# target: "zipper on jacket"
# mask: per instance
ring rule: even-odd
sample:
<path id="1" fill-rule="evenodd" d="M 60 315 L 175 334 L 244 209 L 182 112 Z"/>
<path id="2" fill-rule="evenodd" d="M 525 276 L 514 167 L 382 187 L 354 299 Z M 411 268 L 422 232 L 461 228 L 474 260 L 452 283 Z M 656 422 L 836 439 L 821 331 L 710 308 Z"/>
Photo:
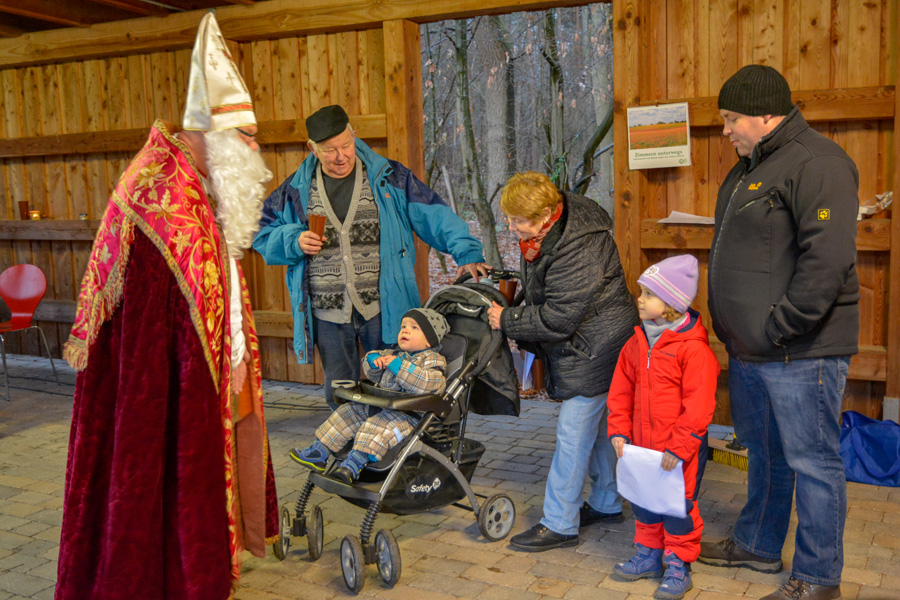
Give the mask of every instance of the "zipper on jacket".
<path id="1" fill-rule="evenodd" d="M 718 257 L 718 247 L 724 232 L 724 228 L 726 224 L 730 206 L 740 186 L 749 172 L 745 172 L 739 179 L 735 185 L 730 195 L 723 214 L 722 227 L 715 239 L 715 243 L 710 253 L 710 256 Z M 711 293 L 715 286 L 711 286 L 708 294 L 710 302 L 715 302 L 715 294 Z M 707 268 L 715 272 L 716 272 L 711 263 Z"/>
<path id="2" fill-rule="evenodd" d="M 769 205 L 770 209 L 774 208 L 774 203 L 769 193 L 766 196 L 752 200 L 739 208 L 735 214 L 738 214 L 748 208 L 761 202 L 766 201 Z"/>
<path id="3" fill-rule="evenodd" d="M 648 349 L 647 356 L 647 366 L 648 372 L 650 368 L 651 350 Z"/>

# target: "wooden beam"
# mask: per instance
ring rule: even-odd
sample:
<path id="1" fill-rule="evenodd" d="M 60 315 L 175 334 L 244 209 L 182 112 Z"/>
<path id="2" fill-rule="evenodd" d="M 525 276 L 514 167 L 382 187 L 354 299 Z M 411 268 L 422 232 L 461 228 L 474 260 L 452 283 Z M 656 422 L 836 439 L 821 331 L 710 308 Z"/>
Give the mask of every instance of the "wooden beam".
<path id="1" fill-rule="evenodd" d="M 873 86 L 869 87 L 801 91 L 792 93 L 792 99 L 800 108 L 807 122 L 865 120 L 894 119 L 896 111 L 895 86 Z M 719 114 L 717 104 L 717 96 L 697 98 L 666 99 L 655 102 L 640 102 L 644 106 L 672 103 L 687 102 L 689 106 L 690 127 L 721 127 L 723 123 Z"/>
<path id="2" fill-rule="evenodd" d="M 308 140 L 308 134 L 305 125 L 305 119 L 289 120 L 267 121 L 259 124 L 259 132 L 257 136 L 258 143 L 265 145 L 289 144 L 304 143 Z M 368 140 L 386 139 L 388 130 L 388 117 L 384 114 L 372 114 L 368 115 L 356 115 L 350 116 L 350 122 L 360 138 Z"/>
<path id="3" fill-rule="evenodd" d="M 392 20 L 384 22 L 385 94 L 388 136 L 387 141 L 387 157 L 398 161 L 405 165 L 421 180 L 425 180 L 424 135 L 421 54 L 419 25 L 412 20 Z M 424 301 L 429 295 L 428 246 L 416 237 L 415 245 L 416 255 L 415 272 L 420 298 Z"/>
<path id="4" fill-rule="evenodd" d="M 860 345 L 858 354 L 852 357 L 847 379 L 863 381 L 885 381 L 887 376 L 887 350 L 886 346 L 866 345 Z M 728 369 L 728 356 L 723 342 L 710 335 L 710 346 L 724 371 Z"/>
<path id="5" fill-rule="evenodd" d="M 891 248 L 889 263 L 886 269 L 887 279 L 886 291 L 888 300 L 886 317 L 888 326 L 887 339 L 887 376 L 885 397 L 895 400 L 900 399 L 900 304 L 896 301 L 900 296 L 900 211 L 897 203 L 900 199 L 900 94 L 895 99 L 895 111 L 893 127 L 894 154 L 893 159 L 893 189 L 895 201 L 891 211 L 892 215 L 890 232 Z M 900 10 L 898 10 L 895 32 L 900 31 Z"/>
<path id="6" fill-rule="evenodd" d="M 0 13 L 8 13 L 65 26 L 86 27 L 108 18 L 121 19 L 131 17 L 134 13 L 126 13 L 115 9 L 103 11 L 98 11 L 97 7 L 92 7 L 82 2 L 62 2 L 58 0 L 0 0 Z"/>
<path id="7" fill-rule="evenodd" d="M 77 303 L 73 300 L 59 300 L 43 299 L 35 311 L 35 320 L 39 321 L 65 323 L 74 323 Z"/>
<path id="8" fill-rule="evenodd" d="M 293 319 L 291 311 L 254 310 L 253 314 L 258 336 L 263 337 L 272 337 L 288 339 L 293 339 Z"/>
<path id="9" fill-rule="evenodd" d="M 3 225 L 0 229 L 0 240 L 27 240 L 56 241 L 93 241 L 100 224 L 99 220 L 86 221 L 76 220 L 55 220 L 49 219 L 36 221 L 18 221 L 14 220 L 2 221 Z"/>
<path id="10" fill-rule="evenodd" d="M 12 25 L 8 24 L 0 23 L 0 38 L 9 38 L 16 37 L 21 35 L 26 32 L 19 27 Z"/>
<path id="11" fill-rule="evenodd" d="M 29 137 L 0 140 L 0 157 L 6 158 L 17 157 L 67 155 L 100 152 L 137 151 L 146 141 L 149 130 L 148 128 L 135 129 Z"/>
<path id="12" fill-rule="evenodd" d="M 714 232 L 714 225 L 695 225 L 661 224 L 655 219 L 646 219 L 641 221 L 640 234 L 641 249 L 704 250 L 710 250 Z M 857 247 L 858 252 L 889 252 L 893 246 L 891 236 L 892 219 L 867 219 L 858 222 Z"/>
<path id="13" fill-rule="evenodd" d="M 216 16 L 226 39 L 242 41 L 303 35 L 313 33 L 378 28 L 387 20 L 411 20 L 418 23 L 518 11 L 590 4 L 589 0 L 433 0 L 270 0 L 247 6 L 226 6 L 217 9 Z M 192 46 L 200 19 L 206 11 L 197 10 L 158 18 L 144 18 L 97 24 L 83 30 L 54 30 L 27 34 L 17 38 L 0 40 L 0 68 L 185 48 Z M 40 0 L 55 4 L 75 4 L 56 0 Z M 0 0 L 14 6 L 21 0 Z"/>
<path id="14" fill-rule="evenodd" d="M 642 9 L 646 3 L 641 3 L 636 0 L 620 0 L 613 3 L 613 51 L 614 139 L 614 216 L 615 240 L 617 245 L 627 284 L 632 292 L 639 294 L 636 281 L 643 269 L 642 261 L 640 225 L 642 194 L 647 174 L 628 169 L 628 133 L 625 107 L 634 105 L 641 96 L 640 83 L 650 79 L 648 72 L 651 61 L 646 59 L 642 60 L 642 49 L 646 47 L 647 29 L 649 25 L 648 12 Z"/>
<path id="15" fill-rule="evenodd" d="M 90 0 L 91 2 L 116 8 L 139 15 L 146 16 L 163 17 L 169 15 L 170 11 L 162 7 L 137 0 Z"/>
<path id="16" fill-rule="evenodd" d="M 52 156 L 112 152 L 136 152 L 146 141 L 149 128 L 133 129 L 30 137 L 26 138 L 0 139 L 0 158 L 11 158 L 35 156 Z M 259 126 L 258 142 L 263 145 L 272 145 L 305 143 L 308 139 L 304 119 L 261 122 Z M 351 122 L 360 137 L 366 140 L 386 139 L 387 135 L 387 117 L 383 114 L 351 116 Z"/>

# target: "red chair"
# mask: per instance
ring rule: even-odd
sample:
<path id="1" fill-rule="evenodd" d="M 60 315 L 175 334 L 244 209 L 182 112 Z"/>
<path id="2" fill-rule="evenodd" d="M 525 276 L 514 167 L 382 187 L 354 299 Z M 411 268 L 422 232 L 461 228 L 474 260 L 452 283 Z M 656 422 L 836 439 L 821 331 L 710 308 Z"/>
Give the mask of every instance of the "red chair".
<path id="1" fill-rule="evenodd" d="M 11 320 L 0 324 L 0 350 L 6 383 L 7 400 L 10 401 L 9 379 L 3 334 L 30 329 L 37 329 L 49 357 L 55 378 L 58 384 L 58 377 L 47 342 L 42 330 L 33 323 L 34 312 L 41 301 L 46 291 L 46 279 L 40 268 L 29 264 L 20 264 L 9 268 L 0 273 L 0 296 L 9 308 L 12 314 Z"/>

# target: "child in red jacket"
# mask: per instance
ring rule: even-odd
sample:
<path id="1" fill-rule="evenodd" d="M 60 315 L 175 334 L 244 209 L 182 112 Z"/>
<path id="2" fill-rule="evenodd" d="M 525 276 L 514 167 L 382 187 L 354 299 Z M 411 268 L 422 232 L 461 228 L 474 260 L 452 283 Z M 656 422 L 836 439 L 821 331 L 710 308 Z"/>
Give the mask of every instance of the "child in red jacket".
<path id="1" fill-rule="evenodd" d="M 696 499 L 707 451 L 706 434 L 715 409 L 715 392 L 720 366 L 708 343 L 708 335 L 697 312 L 689 308 L 697 292 L 698 264 L 694 256 L 679 254 L 650 267 L 637 279 L 642 291 L 637 303 L 642 323 L 621 351 L 610 389 L 607 404 L 609 408 L 608 434 L 619 458 L 626 443 L 663 452 L 661 467 L 666 470 L 683 469 L 687 517 L 681 518 L 655 514 L 631 502 L 636 524 L 635 543 L 638 551 L 629 561 L 615 565 L 612 578 L 631 582 L 643 578 L 658 578 L 666 572 L 654 597 L 664 599 L 681 599 L 692 587 L 689 564 L 697 559 L 703 523 L 698 511 Z"/>

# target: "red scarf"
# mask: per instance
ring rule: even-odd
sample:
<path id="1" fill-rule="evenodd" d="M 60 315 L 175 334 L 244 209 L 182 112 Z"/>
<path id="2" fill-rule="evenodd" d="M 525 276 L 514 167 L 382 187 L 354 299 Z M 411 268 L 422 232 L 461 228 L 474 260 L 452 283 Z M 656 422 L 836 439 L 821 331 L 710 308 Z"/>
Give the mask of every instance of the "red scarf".
<path id="1" fill-rule="evenodd" d="M 550 217 L 535 236 L 527 240 L 519 240 L 520 249 L 524 257 L 527 262 L 532 262 L 540 256 L 540 251 L 542 243 L 547 234 L 554 224 L 558 221 L 562 214 L 563 202 L 559 202 L 554 213 Z"/>

